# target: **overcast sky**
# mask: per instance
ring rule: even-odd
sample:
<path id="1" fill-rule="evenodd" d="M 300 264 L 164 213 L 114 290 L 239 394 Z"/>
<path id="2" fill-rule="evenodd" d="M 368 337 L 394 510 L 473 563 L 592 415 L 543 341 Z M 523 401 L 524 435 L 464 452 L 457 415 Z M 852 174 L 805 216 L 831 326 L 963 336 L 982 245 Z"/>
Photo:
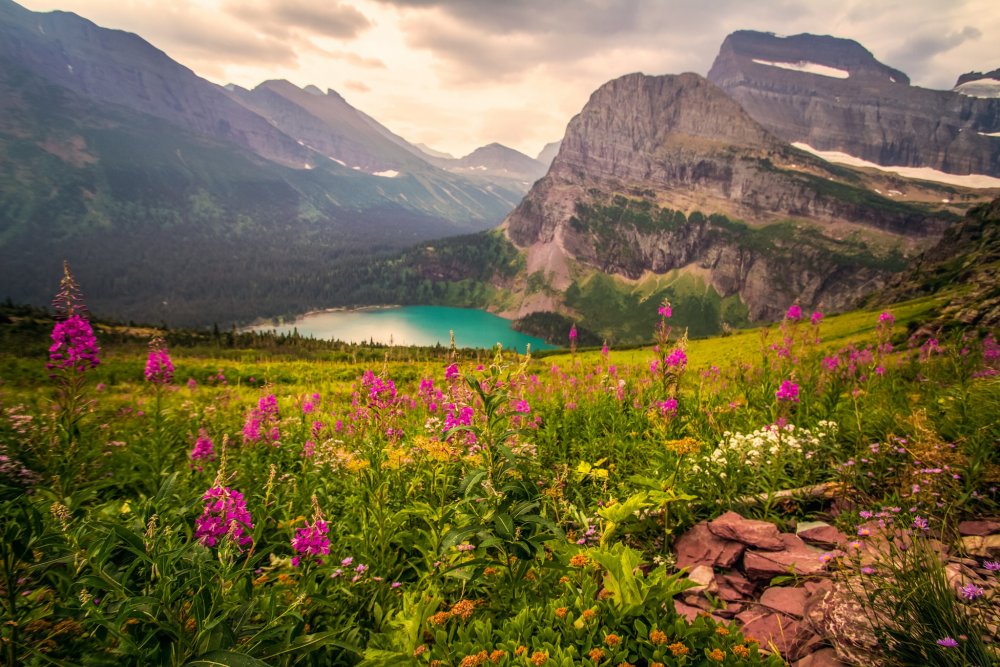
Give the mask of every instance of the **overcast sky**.
<path id="1" fill-rule="evenodd" d="M 353 104 L 404 137 L 459 156 L 494 140 L 535 156 L 546 142 L 560 139 L 569 119 L 580 110 L 592 91 L 607 80 L 632 71 L 660 74 L 690 71 L 706 74 L 726 34 L 742 28 L 789 34 L 809 32 L 856 39 L 883 62 L 908 73 L 916 86 L 949 89 L 961 72 L 1000 68 L 1000 3 L 995 0 L 565 0 L 59 0 L 17 0 L 33 11 L 71 10 L 103 26 L 135 32 L 205 78 L 220 83 L 233 82 L 250 89 L 264 80 L 278 78 L 335 89 Z"/>

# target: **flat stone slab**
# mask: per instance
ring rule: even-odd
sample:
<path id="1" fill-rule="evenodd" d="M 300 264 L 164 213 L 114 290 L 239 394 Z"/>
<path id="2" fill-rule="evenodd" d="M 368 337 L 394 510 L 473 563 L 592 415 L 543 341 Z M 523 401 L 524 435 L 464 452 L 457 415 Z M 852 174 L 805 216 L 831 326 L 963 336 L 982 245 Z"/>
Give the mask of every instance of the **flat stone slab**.
<path id="1" fill-rule="evenodd" d="M 780 539 L 784 549 L 780 551 L 760 551 L 748 550 L 744 555 L 744 571 L 749 579 L 768 579 L 781 575 L 794 573 L 799 576 L 810 576 L 818 574 L 825 570 L 825 564 L 820 561 L 819 557 L 823 552 L 804 543 L 800 538 L 790 534 L 781 534 Z"/>
<path id="2" fill-rule="evenodd" d="M 975 520 L 963 521 L 959 523 L 958 529 L 961 536 L 986 536 L 1000 533 L 1000 520 L 985 519 L 983 520 Z"/>
<path id="3" fill-rule="evenodd" d="M 743 632 L 747 637 L 757 640 L 762 648 L 773 648 L 787 658 L 794 658 L 798 648 L 809 634 L 800 621 L 779 612 L 763 611 L 747 611 L 737 615 L 737 620 L 741 623 Z"/>
<path id="4" fill-rule="evenodd" d="M 796 535 L 808 544 L 830 549 L 847 544 L 849 540 L 845 534 L 836 528 L 829 524 L 824 522 L 800 522 L 796 528 Z"/>
<path id="5" fill-rule="evenodd" d="M 677 540 L 675 547 L 678 568 L 690 567 L 705 565 L 712 567 L 729 568 L 736 564 L 745 551 L 745 545 L 740 543 L 722 539 L 709 530 L 708 523 L 702 522 L 694 526 Z"/>
<path id="6" fill-rule="evenodd" d="M 745 577 L 737 571 L 725 574 L 716 574 L 716 581 L 718 588 L 717 596 L 721 599 L 728 602 L 737 602 L 746 600 L 752 598 L 756 586 Z"/>
<path id="7" fill-rule="evenodd" d="M 777 551 L 784 548 L 780 538 L 780 533 L 775 525 L 765 521 L 747 519 L 735 512 L 729 511 L 707 524 L 709 529 L 714 535 L 723 539 L 738 542 L 756 549 L 764 550 Z"/>
<path id="8" fill-rule="evenodd" d="M 805 588 L 795 587 L 771 587 L 764 590 L 759 601 L 761 605 L 775 611 L 782 612 L 796 618 L 803 618 L 804 610 L 809 593 Z"/>

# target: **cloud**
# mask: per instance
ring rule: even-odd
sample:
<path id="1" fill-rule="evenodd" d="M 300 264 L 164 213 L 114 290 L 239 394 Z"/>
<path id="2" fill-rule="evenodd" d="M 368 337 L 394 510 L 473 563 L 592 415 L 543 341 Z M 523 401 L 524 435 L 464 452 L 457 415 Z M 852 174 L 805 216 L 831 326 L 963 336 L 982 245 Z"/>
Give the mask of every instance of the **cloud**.
<path id="1" fill-rule="evenodd" d="M 365 93 L 370 91 L 372 89 L 363 82 L 351 80 L 353 81 L 346 81 L 343 86 L 348 89 L 353 91 Z"/>
<path id="2" fill-rule="evenodd" d="M 978 40 L 983 34 L 978 28 L 966 25 L 962 29 L 945 33 L 937 32 L 926 32 L 909 39 L 900 47 L 891 52 L 889 57 L 895 61 L 906 63 L 911 75 L 918 77 L 924 75 L 935 57 L 952 50 L 970 40 Z"/>
<path id="3" fill-rule="evenodd" d="M 285 38 L 293 37 L 295 30 L 302 30 L 310 34 L 341 39 L 351 39 L 373 26 L 371 21 L 355 7 L 337 2 L 320 3 L 309 0 L 259 0 L 255 2 L 231 2 L 223 6 L 223 10 L 228 14 L 250 24 L 262 32 L 276 37 Z"/>

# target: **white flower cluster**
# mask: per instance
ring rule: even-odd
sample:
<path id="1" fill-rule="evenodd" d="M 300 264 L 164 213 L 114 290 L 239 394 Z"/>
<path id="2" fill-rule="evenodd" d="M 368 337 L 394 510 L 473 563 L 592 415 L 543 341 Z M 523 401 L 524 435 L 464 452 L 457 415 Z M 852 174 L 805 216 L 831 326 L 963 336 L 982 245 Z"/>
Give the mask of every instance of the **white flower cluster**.
<path id="1" fill-rule="evenodd" d="M 794 424 L 774 425 L 767 426 L 748 434 L 725 432 L 722 440 L 713 451 L 701 457 L 692 467 L 691 471 L 696 474 L 709 470 L 717 471 L 722 478 L 726 476 L 724 469 L 732 467 L 747 468 L 759 468 L 773 463 L 808 460 L 814 457 L 824 438 L 836 434 L 838 427 L 834 421 L 819 421 L 817 429 L 797 428 Z"/>

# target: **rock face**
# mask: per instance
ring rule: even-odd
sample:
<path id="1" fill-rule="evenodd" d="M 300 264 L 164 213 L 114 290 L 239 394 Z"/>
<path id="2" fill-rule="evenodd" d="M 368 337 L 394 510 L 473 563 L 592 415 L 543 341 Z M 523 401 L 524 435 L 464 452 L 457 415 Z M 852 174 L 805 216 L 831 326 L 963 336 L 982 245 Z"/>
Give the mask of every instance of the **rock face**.
<path id="1" fill-rule="evenodd" d="M 505 222 L 507 235 L 517 245 L 528 250 L 528 273 L 543 271 L 557 290 L 567 288 L 570 261 L 631 279 L 695 266 L 721 296 L 739 294 L 755 320 L 777 317 L 796 298 L 803 304 L 842 308 L 881 284 L 891 271 L 873 256 L 846 258 L 853 251 L 823 232 L 834 224 L 868 233 L 929 240 L 944 230 L 947 216 L 937 217 L 928 210 L 888 199 L 864 187 L 857 176 L 790 147 L 749 116 L 740 106 L 713 84 L 698 75 L 654 76 L 631 74 L 602 85 L 570 124 L 549 173 L 539 181 Z"/>
<path id="2" fill-rule="evenodd" d="M 708 76 L 769 131 L 787 142 L 802 142 L 818 150 L 838 151 L 883 165 L 926 167 L 957 174 L 979 173 L 1000 176 L 1000 141 L 988 134 L 1000 132 L 1000 100 L 976 98 L 966 91 L 937 91 L 911 86 L 906 75 L 877 61 L 871 53 L 852 40 L 806 34 L 784 37 L 756 31 L 737 31 L 726 38 Z M 973 86 L 973 82 L 959 80 L 962 86 Z"/>
<path id="3" fill-rule="evenodd" d="M 1000 324 L 1000 254 L 1000 198 L 970 210 L 966 217 L 946 231 L 940 242 L 915 259 L 910 270 L 893 278 L 884 290 L 873 301 L 879 305 L 934 292 L 945 286 L 956 287 L 965 285 L 968 289 L 960 290 L 955 297 L 942 307 L 931 327 L 954 322 L 994 329 Z"/>
<path id="4" fill-rule="evenodd" d="M 952 91 L 969 96 L 987 98 L 996 98 L 1000 97 L 1000 68 L 985 73 L 977 72 L 970 72 L 960 75 Z"/>

